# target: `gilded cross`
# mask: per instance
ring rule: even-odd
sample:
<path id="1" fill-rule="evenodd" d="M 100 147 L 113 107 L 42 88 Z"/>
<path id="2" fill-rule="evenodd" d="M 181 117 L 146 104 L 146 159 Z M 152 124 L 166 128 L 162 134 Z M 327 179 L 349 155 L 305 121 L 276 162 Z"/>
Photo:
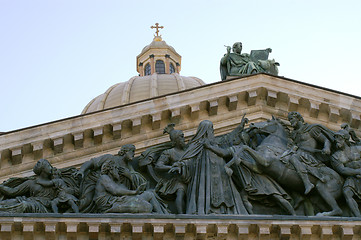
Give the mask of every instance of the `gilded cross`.
<path id="1" fill-rule="evenodd" d="M 156 36 L 159 36 L 159 29 L 163 29 L 165 27 L 163 26 L 159 26 L 159 23 L 155 23 L 155 26 L 151 26 L 151 30 L 152 29 L 156 28 Z"/>

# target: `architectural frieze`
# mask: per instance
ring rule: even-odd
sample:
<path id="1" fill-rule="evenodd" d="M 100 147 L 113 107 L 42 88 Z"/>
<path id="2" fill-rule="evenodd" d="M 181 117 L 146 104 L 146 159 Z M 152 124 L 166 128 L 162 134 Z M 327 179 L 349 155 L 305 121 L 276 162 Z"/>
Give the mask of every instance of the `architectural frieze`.
<path id="1" fill-rule="evenodd" d="M 46 124 L 18 130 L 0 135 L 0 152 L 1 156 L 0 169 L 0 176 L 16 175 L 21 172 L 31 174 L 31 169 L 35 162 L 41 158 L 47 158 L 50 162 L 62 164 L 80 163 L 100 151 L 107 152 L 115 152 L 121 145 L 132 142 L 136 145 L 139 152 L 152 145 L 166 141 L 166 139 L 162 134 L 162 130 L 169 122 L 176 122 L 180 129 L 189 131 L 190 136 L 201 120 L 208 119 L 214 121 L 216 133 L 225 133 L 241 121 L 239 117 L 245 113 L 250 120 L 255 122 L 267 119 L 272 115 L 285 119 L 289 111 L 299 111 L 304 116 L 305 120 L 311 123 L 321 123 L 331 129 L 337 129 L 341 123 L 347 122 L 359 134 L 361 107 L 360 98 L 282 78 L 265 74 L 259 74 L 241 78 L 215 83 L 184 91 L 134 103 L 110 109 L 70 118 Z M 150 143 L 146 141 L 155 138 L 161 139 Z"/>

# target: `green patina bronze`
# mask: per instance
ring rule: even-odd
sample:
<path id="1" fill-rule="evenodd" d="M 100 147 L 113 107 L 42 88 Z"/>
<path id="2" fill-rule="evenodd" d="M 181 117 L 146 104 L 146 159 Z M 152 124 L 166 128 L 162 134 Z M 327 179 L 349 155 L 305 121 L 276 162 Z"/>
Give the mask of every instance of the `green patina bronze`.
<path id="1" fill-rule="evenodd" d="M 278 75 L 278 69 L 279 63 L 274 60 L 275 59 L 270 60 L 268 59 L 269 53 L 271 53 L 273 49 L 269 48 L 262 50 L 252 50 L 250 54 L 242 53 L 242 42 L 237 42 L 233 44 L 232 53 L 231 52 L 231 47 L 227 45 L 227 53 L 222 58 L 220 62 L 220 72 L 222 80 L 226 80 L 227 76 L 243 76 L 258 73 L 269 73 L 274 75 Z"/>

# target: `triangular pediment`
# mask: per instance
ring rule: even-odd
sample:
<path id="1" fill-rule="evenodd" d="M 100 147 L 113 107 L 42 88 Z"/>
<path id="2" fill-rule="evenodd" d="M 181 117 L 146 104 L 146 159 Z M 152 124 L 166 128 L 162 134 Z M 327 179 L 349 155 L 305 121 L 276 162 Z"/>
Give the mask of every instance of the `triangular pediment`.
<path id="1" fill-rule="evenodd" d="M 359 133 L 361 106 L 361 99 L 358 97 L 285 78 L 266 74 L 256 74 L 251 76 L 214 83 L 176 93 L 145 100 L 88 114 L 78 116 L 10 132 L 0 135 L 0 146 L 1 158 L 0 179 L 4 180 L 14 176 L 24 176 L 33 175 L 32 168 L 40 158 L 46 158 L 56 167 L 60 168 L 72 166 L 78 167 L 90 158 L 109 153 L 116 153 L 122 145 L 131 143 L 137 147 L 136 155 L 157 144 L 169 141 L 169 137 L 163 134 L 163 129 L 171 122 L 175 123 L 177 129 L 184 131 L 186 138 L 190 138 L 195 132 L 199 123 L 207 119 L 213 122 L 216 136 L 229 132 L 239 124 L 244 113 L 251 122 L 258 122 L 270 119 L 272 115 L 285 120 L 289 111 L 299 111 L 307 123 L 319 123 L 333 130 L 338 130 L 341 124 L 346 122 Z"/>

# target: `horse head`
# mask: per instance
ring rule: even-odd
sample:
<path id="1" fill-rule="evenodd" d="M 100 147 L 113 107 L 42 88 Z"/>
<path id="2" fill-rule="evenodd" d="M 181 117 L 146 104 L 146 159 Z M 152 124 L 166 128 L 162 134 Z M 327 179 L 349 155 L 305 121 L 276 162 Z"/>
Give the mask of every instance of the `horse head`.
<path id="1" fill-rule="evenodd" d="M 273 116 L 271 117 L 273 118 L 266 121 L 254 123 L 251 123 L 248 131 L 254 134 L 250 134 L 252 135 L 257 135 L 255 134 L 261 135 L 263 136 L 262 141 L 260 141 L 259 145 L 268 145 L 279 146 L 282 148 L 287 145 L 288 141 L 288 136 L 289 134 L 288 129 L 285 124 L 279 119 Z"/>

